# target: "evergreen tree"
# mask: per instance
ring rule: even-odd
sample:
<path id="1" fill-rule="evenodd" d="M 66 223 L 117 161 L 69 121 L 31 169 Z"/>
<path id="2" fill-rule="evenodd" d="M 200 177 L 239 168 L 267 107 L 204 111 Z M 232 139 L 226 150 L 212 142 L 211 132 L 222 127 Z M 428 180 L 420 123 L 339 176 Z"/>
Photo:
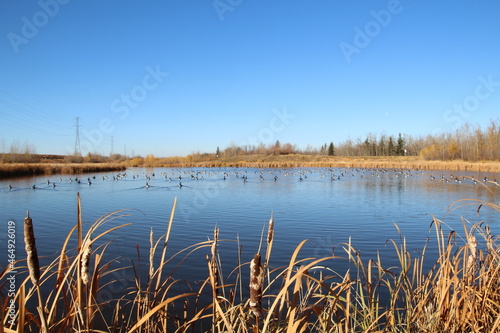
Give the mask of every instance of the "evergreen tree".
<path id="1" fill-rule="evenodd" d="M 391 156 L 395 155 L 395 150 L 394 141 L 392 136 L 390 136 L 389 139 L 387 151 L 387 156 Z"/>
<path id="2" fill-rule="evenodd" d="M 335 154 L 335 150 L 333 142 L 331 142 L 328 148 L 328 156 L 334 156 Z"/>
<path id="3" fill-rule="evenodd" d="M 379 155 L 382 156 L 386 156 L 387 154 L 386 149 L 386 145 L 384 136 L 382 136 L 379 141 Z"/>
<path id="4" fill-rule="evenodd" d="M 399 133 L 398 140 L 397 139 L 396 155 L 401 156 L 405 155 L 404 154 L 404 139 L 402 137 L 401 133 Z"/>

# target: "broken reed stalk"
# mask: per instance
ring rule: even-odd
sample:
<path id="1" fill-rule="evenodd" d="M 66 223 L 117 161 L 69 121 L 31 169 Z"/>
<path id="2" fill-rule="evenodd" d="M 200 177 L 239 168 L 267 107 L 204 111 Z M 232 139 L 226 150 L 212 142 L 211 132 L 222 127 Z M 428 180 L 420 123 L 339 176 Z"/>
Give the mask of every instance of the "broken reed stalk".
<path id="1" fill-rule="evenodd" d="M 29 211 L 27 211 L 27 216 L 24 220 L 24 236 L 25 246 L 27 257 L 27 262 L 29 273 L 30 278 L 37 292 L 39 305 L 37 309 L 39 313 L 40 317 L 41 327 L 41 332 L 48 332 L 46 320 L 45 316 L 44 305 L 42 299 L 39 282 L 40 278 L 40 268 L 33 226 L 32 220 L 29 215 Z"/>

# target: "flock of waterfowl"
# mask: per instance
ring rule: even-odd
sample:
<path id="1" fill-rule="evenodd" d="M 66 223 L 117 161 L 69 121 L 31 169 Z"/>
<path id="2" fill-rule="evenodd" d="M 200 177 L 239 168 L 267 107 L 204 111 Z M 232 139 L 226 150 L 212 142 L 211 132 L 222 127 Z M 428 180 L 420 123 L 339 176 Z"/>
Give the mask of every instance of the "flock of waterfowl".
<path id="1" fill-rule="evenodd" d="M 325 179 L 332 182 L 344 180 L 353 177 L 365 178 L 370 177 L 385 177 L 389 176 L 411 178 L 418 175 L 433 180 L 439 180 L 445 183 L 468 183 L 473 184 L 490 182 L 500 186 L 496 179 L 491 180 L 487 177 L 475 178 L 471 176 L 461 176 L 452 174 L 446 175 L 442 173 L 436 176 L 427 171 L 390 169 L 333 168 L 307 168 L 285 169 L 236 169 L 202 169 L 198 170 L 176 169 L 169 169 L 160 173 L 153 172 L 149 173 L 145 172 L 130 174 L 136 169 L 131 169 L 127 172 L 97 177 L 96 175 L 82 177 L 78 176 L 65 178 L 59 176 L 57 182 L 48 178 L 45 182 L 32 184 L 29 188 L 34 190 L 41 189 L 55 188 L 64 184 L 75 184 L 91 186 L 97 182 L 132 180 L 138 182 L 143 182 L 144 185 L 139 187 L 149 189 L 162 181 L 177 183 L 173 187 L 183 188 L 188 182 L 197 181 L 202 181 L 206 179 L 223 181 L 230 180 L 246 183 L 250 181 L 257 182 L 264 182 L 268 181 L 277 182 L 282 180 L 290 182 L 318 181 Z M 9 184 L 7 188 L 11 190 L 28 189 Z"/>

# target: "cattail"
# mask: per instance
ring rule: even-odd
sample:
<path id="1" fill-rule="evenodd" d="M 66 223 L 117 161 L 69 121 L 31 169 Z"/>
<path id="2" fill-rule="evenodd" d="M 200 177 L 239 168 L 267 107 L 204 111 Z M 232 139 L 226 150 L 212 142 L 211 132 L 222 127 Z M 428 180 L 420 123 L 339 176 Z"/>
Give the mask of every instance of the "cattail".
<path id="1" fill-rule="evenodd" d="M 271 216 L 269 222 L 267 240 L 266 254 L 265 257 L 265 268 L 267 269 L 268 283 L 269 284 L 271 284 L 271 277 L 269 273 L 269 263 L 272 249 L 273 245 L 274 235 L 274 220 L 273 213 L 272 211 Z M 270 308 L 271 304 L 271 299 L 268 299 L 268 305 Z"/>
<path id="2" fill-rule="evenodd" d="M 476 237 L 474 236 L 470 236 L 468 242 L 469 249 L 471 253 L 471 254 L 474 258 L 476 256 L 477 242 Z"/>
<path id="3" fill-rule="evenodd" d="M 491 253 L 493 250 L 493 239 L 490 228 L 488 225 L 485 226 L 486 242 L 488 253 Z"/>
<path id="4" fill-rule="evenodd" d="M 476 260 L 477 250 L 477 241 L 475 236 L 470 236 L 468 240 L 468 245 L 470 253 L 468 257 L 468 261 L 467 264 L 470 270 L 472 268 Z"/>
<path id="5" fill-rule="evenodd" d="M 150 247 L 149 264 L 150 268 L 149 272 L 150 278 L 152 278 L 154 274 L 154 243 L 153 232 L 153 228 L 151 228 L 150 233 Z"/>
<path id="6" fill-rule="evenodd" d="M 219 233 L 219 229 L 220 228 L 216 227 L 214 229 L 214 237 L 211 248 L 211 253 L 212 259 L 215 259 L 217 250 L 218 237 Z"/>
<path id="7" fill-rule="evenodd" d="M 218 267 L 216 257 L 217 259 L 217 248 L 218 242 L 219 228 L 215 226 L 214 231 L 214 237 L 211 248 L 211 268 L 213 276 L 213 295 L 215 299 L 218 295 L 218 291 L 217 286 L 218 288 L 219 274 Z"/>
<path id="8" fill-rule="evenodd" d="M 264 267 L 261 263 L 261 258 L 260 254 L 256 254 L 250 264 L 250 309 L 256 317 L 260 317 L 262 314 L 262 296 L 264 277 Z"/>
<path id="9" fill-rule="evenodd" d="M 267 239 L 267 243 L 270 244 L 272 243 L 274 235 L 274 219 L 272 215 L 269 222 L 268 234 Z"/>
<path id="10" fill-rule="evenodd" d="M 92 239 L 90 238 L 84 243 L 83 247 L 83 251 L 81 261 L 81 274 L 82 282 L 86 285 L 89 283 L 90 279 L 89 271 L 90 269 L 90 259 L 92 251 Z"/>
<path id="11" fill-rule="evenodd" d="M 25 247 L 27 255 L 27 261 L 29 272 L 30 278 L 33 284 L 37 284 L 39 280 L 40 276 L 40 269 L 38 257 L 36 244 L 35 240 L 33 227 L 32 220 L 29 216 L 29 210 L 27 216 L 24 220 L 24 235 Z"/>
<path id="12" fill-rule="evenodd" d="M 269 266 L 269 262 L 273 244 L 274 234 L 274 221 L 273 214 L 271 214 L 271 217 L 269 221 L 268 231 L 267 240 L 267 246 L 266 251 L 265 264 Z"/>

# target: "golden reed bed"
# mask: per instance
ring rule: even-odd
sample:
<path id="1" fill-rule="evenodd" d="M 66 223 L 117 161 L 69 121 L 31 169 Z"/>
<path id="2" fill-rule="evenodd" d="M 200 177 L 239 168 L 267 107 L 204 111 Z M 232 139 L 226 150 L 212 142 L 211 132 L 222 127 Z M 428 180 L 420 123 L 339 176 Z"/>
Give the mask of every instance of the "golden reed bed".
<path id="1" fill-rule="evenodd" d="M 129 167 L 171 167 L 182 168 L 203 167 L 207 168 L 224 167 L 277 168 L 315 167 L 328 168 L 364 168 L 397 169 L 451 171 L 500 172 L 500 162 L 496 161 L 473 162 L 459 161 L 429 161 L 414 157 L 368 157 L 364 158 L 358 157 L 339 157 L 296 155 L 275 156 L 271 155 L 249 155 L 229 158 L 210 159 L 202 161 L 192 160 L 182 157 L 145 159 L 135 159 L 117 163 L 0 163 L 0 178 L 5 178 L 22 176 L 50 174 L 75 174 L 91 172 L 121 171 Z"/>
<path id="2" fill-rule="evenodd" d="M 238 267 L 224 267 L 219 254 L 219 244 L 228 240 L 219 240 L 219 229 L 215 226 L 213 238 L 191 245 L 176 253 L 167 250 L 177 202 L 175 198 L 169 218 L 164 215 L 166 233 L 150 230 L 149 251 L 141 255 L 137 244 L 137 258 L 110 258 L 106 251 L 112 241 L 103 237 L 130 224 L 120 222 L 114 227 L 105 224 L 111 221 L 125 218 L 129 215 L 125 209 L 104 215 L 90 226 L 82 222 L 80 198 L 78 194 L 76 224 L 61 244 L 61 249 L 48 265 L 40 265 L 36 251 L 37 246 L 44 246 L 43 242 L 35 242 L 36 220 L 28 215 L 24 221 L 24 239 L 28 259 L 13 261 L 0 275 L 0 332 L 214 332 L 258 332 L 377 333 L 500 332 L 500 251 L 498 240 L 486 223 L 473 224 L 463 221 L 463 231 L 449 231 L 444 222 L 434 218 L 432 224 L 432 241 L 437 243 L 437 259 L 430 270 L 424 269 L 428 242 L 419 253 L 409 249 L 404 235 L 388 242 L 399 262 L 391 267 L 384 266 L 384 258 L 363 258 L 351 244 L 351 239 L 340 245 L 336 255 L 316 258 L 301 258 L 301 251 L 307 241 L 299 242 L 286 266 L 275 267 L 272 256 L 276 222 L 272 216 L 267 226 L 267 237 L 262 233 L 262 239 L 251 259 L 238 250 Z M 195 277 L 199 282 L 186 289 L 172 274 L 190 263 L 186 259 L 192 256 L 206 257 L 206 275 Z M 116 281 L 112 274 L 126 270 L 135 272 L 129 285 L 115 291 L 118 296 L 107 299 L 100 298 Z M 469 205 L 500 212 L 500 205 L 471 199 L 454 203 L 454 208 Z M 347 271 L 335 271 L 339 261 L 350 263 Z M 243 283 L 243 276 L 249 277 L 249 283 Z"/>
<path id="3" fill-rule="evenodd" d="M 275 161 L 247 162 L 243 161 L 233 162 L 221 162 L 213 161 L 209 162 L 187 163 L 182 163 L 174 165 L 176 167 L 240 167 L 263 168 L 285 168 L 308 167 L 335 168 L 343 168 L 396 169 L 429 170 L 471 171 L 484 172 L 500 172 L 500 163 L 496 162 L 483 162 L 479 163 L 469 162 L 422 161 L 414 162 L 376 161 L 363 161 L 337 161 L 328 162 L 324 161 L 298 162 L 289 161 L 283 162 Z"/>
<path id="4" fill-rule="evenodd" d="M 152 161 L 147 161 L 143 164 L 128 165 L 132 166 L 163 167 L 241 167 L 264 168 L 285 168 L 308 167 L 319 167 L 328 168 L 332 167 L 343 168 L 372 168 L 395 169 L 430 170 L 466 171 L 489 172 L 500 172 L 500 162 L 496 161 L 474 162 L 469 162 L 457 160 L 451 161 L 432 161 L 424 160 L 418 157 L 411 156 L 403 157 L 339 157 L 300 155 L 284 155 L 280 156 L 266 155 L 248 155 L 229 158 L 212 159 L 204 161 L 191 161 L 181 158 L 170 158 L 162 159 L 158 158 Z"/>
<path id="5" fill-rule="evenodd" d="M 117 163 L 6 163 L 4 164 L 0 164 L 0 178 L 5 178 L 22 176 L 50 174 L 75 174 L 91 172 L 116 171 L 125 170 L 127 166 Z"/>

